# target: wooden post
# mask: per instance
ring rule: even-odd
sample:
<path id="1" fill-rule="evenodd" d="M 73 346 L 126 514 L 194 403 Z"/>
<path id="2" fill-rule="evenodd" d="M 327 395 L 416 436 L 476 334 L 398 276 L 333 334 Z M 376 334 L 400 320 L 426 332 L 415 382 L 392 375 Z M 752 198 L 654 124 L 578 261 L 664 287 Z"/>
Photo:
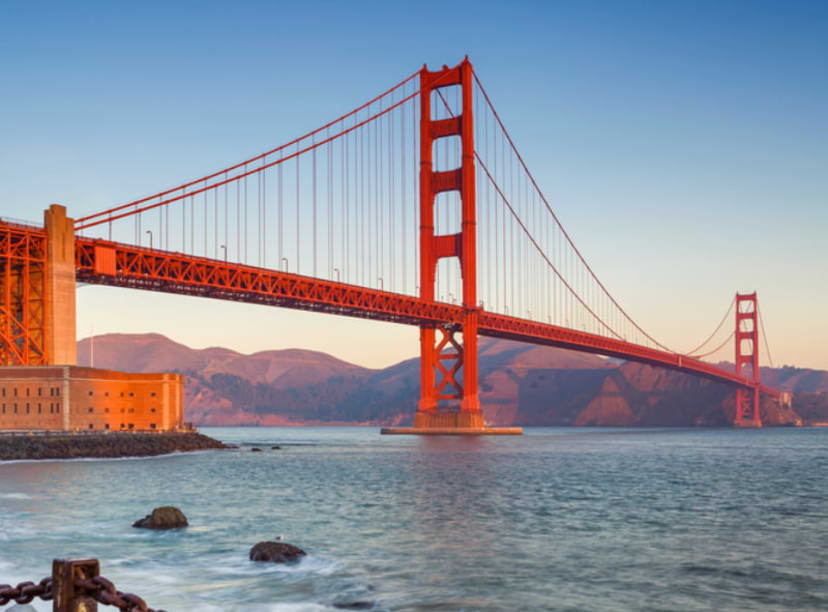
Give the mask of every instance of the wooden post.
<path id="1" fill-rule="evenodd" d="M 86 580 L 99 576 L 100 572 L 99 561 L 95 559 L 81 560 L 54 559 L 52 573 L 53 583 L 53 612 L 98 612 L 97 601 L 80 593 L 76 594 L 74 584 L 76 579 Z"/>

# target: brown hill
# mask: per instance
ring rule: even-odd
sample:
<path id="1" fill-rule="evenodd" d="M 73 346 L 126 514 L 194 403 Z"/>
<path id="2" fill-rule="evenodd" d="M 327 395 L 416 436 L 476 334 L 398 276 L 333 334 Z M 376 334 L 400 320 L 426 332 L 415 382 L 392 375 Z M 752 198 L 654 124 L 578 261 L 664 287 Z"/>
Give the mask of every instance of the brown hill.
<path id="1" fill-rule="evenodd" d="M 191 349 L 157 334 L 111 334 L 94 338 L 95 366 L 132 371 L 176 371 L 187 375 L 185 394 L 187 418 L 201 425 L 272 425 L 338 423 L 363 424 L 410 424 L 416 407 L 419 385 L 419 360 L 414 358 L 381 370 L 366 369 L 319 352 L 294 349 L 244 354 L 224 348 Z M 490 424 L 657 426 L 727 425 L 734 415 L 733 394 L 731 387 L 675 372 L 634 363 L 622 363 L 587 354 L 508 341 L 482 338 L 480 342 L 480 397 L 486 419 Z M 805 374 L 784 369 L 763 371 L 763 379 L 807 389 L 822 385 L 827 373 Z M 775 409 L 770 403 L 763 405 L 763 417 L 767 424 L 789 424 L 799 419 L 795 412 Z M 90 339 L 79 342 L 79 362 L 89 364 Z M 812 420 L 820 419 L 820 400 L 808 399 L 808 412 Z"/>
<path id="2" fill-rule="evenodd" d="M 246 379 L 256 384 L 261 383 L 271 385 L 278 389 L 319 383 L 334 376 L 350 373 L 360 374 L 369 370 L 335 358 L 323 352 L 295 349 L 263 351 L 248 356 L 229 349 L 218 347 L 202 349 L 192 349 L 159 334 L 109 334 L 94 337 L 94 349 L 89 338 L 79 341 L 78 354 L 79 365 L 90 365 L 90 356 L 94 355 L 95 365 L 130 372 L 174 371 L 199 374 L 207 378 L 215 374 L 230 374 Z"/>

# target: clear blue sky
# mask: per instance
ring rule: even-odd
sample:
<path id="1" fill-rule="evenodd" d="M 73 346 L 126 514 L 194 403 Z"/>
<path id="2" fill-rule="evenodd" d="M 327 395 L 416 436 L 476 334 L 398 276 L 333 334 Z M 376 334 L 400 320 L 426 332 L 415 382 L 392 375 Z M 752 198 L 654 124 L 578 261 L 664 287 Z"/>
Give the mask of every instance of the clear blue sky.
<path id="1" fill-rule="evenodd" d="M 759 291 L 775 361 L 828 369 L 828 99 L 828 2 L 538 2 L 300 3 L 244 2 L 44 3 L 5 0 L 0 7 L 0 216 L 37 220 L 49 202 L 64 203 L 76 217 L 177 184 L 286 141 L 350 109 L 423 65 L 454 64 L 468 53 L 525 158 L 577 245 L 622 305 L 658 339 L 686 348 L 714 327 L 736 290 Z M 158 331 L 193 346 L 225 345 L 245 352 L 294 346 L 319 349 L 365 365 L 382 366 L 417 354 L 416 329 L 228 303 L 86 286 L 78 291 L 78 332 Z"/>

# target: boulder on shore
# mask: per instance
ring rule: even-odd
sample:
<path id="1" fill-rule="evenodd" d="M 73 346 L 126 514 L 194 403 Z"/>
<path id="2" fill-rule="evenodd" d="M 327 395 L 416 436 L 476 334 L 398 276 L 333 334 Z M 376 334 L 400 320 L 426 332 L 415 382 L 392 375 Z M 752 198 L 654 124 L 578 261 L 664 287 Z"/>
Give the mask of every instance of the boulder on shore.
<path id="1" fill-rule="evenodd" d="M 297 547 L 287 543 L 271 541 L 264 541 L 258 543 L 252 547 L 249 553 L 249 557 L 251 561 L 265 561 L 278 563 L 298 561 L 301 556 L 307 555 L 304 551 Z"/>
<path id="2" fill-rule="evenodd" d="M 158 529 L 169 529 L 180 528 L 188 526 L 188 522 L 186 517 L 181 510 L 172 506 L 165 506 L 163 507 L 155 508 L 152 513 L 143 518 L 135 522 L 132 526 L 137 528 Z"/>

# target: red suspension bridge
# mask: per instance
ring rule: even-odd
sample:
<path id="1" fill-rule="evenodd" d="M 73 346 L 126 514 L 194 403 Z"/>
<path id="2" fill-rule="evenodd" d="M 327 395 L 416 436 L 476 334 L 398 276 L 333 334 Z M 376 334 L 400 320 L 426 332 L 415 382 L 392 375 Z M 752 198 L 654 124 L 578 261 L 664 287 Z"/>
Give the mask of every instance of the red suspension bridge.
<path id="1" fill-rule="evenodd" d="M 478 396 L 477 339 L 480 334 L 622 358 L 690 373 L 733 386 L 736 393 L 735 425 L 761 426 L 760 393 L 777 398 L 780 393 L 761 384 L 759 373 L 759 329 L 762 322 L 755 293 L 737 294 L 717 329 L 693 351 L 679 352 L 660 343 L 627 314 L 594 273 L 561 224 L 518 151 L 469 60 L 434 72 L 424 68 L 356 109 L 284 145 L 182 185 L 72 221 L 58 205 L 47 210 L 44 227 L 1 222 L 0 362 L 5 365 L 74 364 L 74 281 L 250 302 L 420 326 L 421 392 L 415 428 L 481 429 L 484 424 Z M 734 371 L 703 361 L 734 340 Z M 728 335 L 726 322 L 732 315 L 735 326 Z"/>

